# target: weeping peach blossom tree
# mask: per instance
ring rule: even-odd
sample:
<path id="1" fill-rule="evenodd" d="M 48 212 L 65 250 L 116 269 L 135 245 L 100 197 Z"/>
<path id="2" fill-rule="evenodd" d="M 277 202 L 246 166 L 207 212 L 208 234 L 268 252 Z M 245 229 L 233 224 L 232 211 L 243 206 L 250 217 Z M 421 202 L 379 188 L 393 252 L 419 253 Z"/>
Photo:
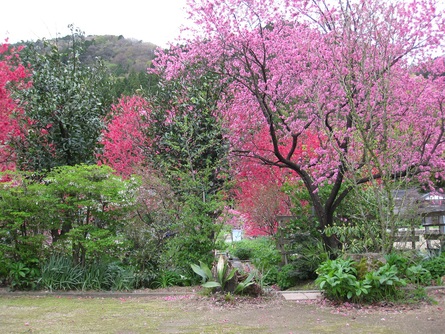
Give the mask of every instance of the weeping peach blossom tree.
<path id="1" fill-rule="evenodd" d="M 444 90 L 443 61 L 435 58 L 442 55 L 445 29 L 444 12 L 438 8 L 434 0 L 402 1 L 367 0 L 334 1 L 286 0 L 188 0 L 188 9 L 194 24 L 184 30 L 183 40 L 166 50 L 159 50 L 155 64 L 157 72 L 169 78 L 187 75 L 186 69 L 192 65 L 218 74 L 227 87 L 224 98 L 219 101 L 218 115 L 229 127 L 232 152 L 256 159 L 263 163 L 289 169 L 301 179 L 309 193 L 317 220 L 321 231 L 333 224 L 334 213 L 351 190 L 376 180 L 396 180 L 416 178 L 427 185 L 431 179 L 445 176 L 444 145 Z M 320 145 L 310 154 L 299 149 L 310 134 L 317 134 Z M 268 131 L 268 145 L 260 145 L 255 140 L 257 132 Z M 335 237 L 324 234 L 323 239 L 328 248 L 336 248 L 338 244 Z M 330 184 L 328 194 L 320 196 L 319 187 Z"/>

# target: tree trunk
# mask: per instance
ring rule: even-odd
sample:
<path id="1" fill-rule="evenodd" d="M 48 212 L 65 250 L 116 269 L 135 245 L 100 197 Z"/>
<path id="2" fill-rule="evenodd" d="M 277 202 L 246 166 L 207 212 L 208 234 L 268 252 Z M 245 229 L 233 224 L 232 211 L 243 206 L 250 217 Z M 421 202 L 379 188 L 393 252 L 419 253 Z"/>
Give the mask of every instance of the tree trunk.
<path id="1" fill-rule="evenodd" d="M 335 234 L 330 236 L 327 236 L 324 231 L 325 228 L 328 227 L 332 226 L 333 222 L 333 212 L 329 213 L 324 213 L 322 217 L 318 217 L 318 218 L 320 222 L 320 228 L 322 236 L 323 241 L 327 249 L 328 250 L 334 252 L 341 248 L 341 243 L 338 239 Z"/>

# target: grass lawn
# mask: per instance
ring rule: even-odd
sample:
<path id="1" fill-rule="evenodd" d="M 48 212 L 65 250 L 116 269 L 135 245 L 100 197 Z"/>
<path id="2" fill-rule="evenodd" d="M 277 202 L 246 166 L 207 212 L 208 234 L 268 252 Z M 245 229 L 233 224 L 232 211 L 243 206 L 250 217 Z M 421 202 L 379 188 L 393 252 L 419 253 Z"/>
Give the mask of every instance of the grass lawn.
<path id="1" fill-rule="evenodd" d="M 149 297 L 101 298 L 97 297 L 4 295 L 0 297 L 0 333 L 229 333 L 271 333 L 275 334 L 318 333 L 379 333 L 398 334 L 415 333 L 442 334 L 445 327 L 445 291 L 434 292 L 437 304 L 405 307 L 393 306 L 361 308 L 345 305 L 339 307 L 320 302 L 301 303 L 275 298 L 256 299 L 242 298 L 228 302 L 221 299 L 205 298 L 200 296 L 180 295 L 165 297 Z"/>
<path id="2" fill-rule="evenodd" d="M 189 300 L 190 296 L 183 296 L 159 298 L 107 298 L 63 297 L 0 297 L 0 333 L 250 333 L 259 327 L 254 328 L 237 324 L 230 324 L 212 319 L 206 316 L 199 307 L 189 308 L 196 305 Z"/>

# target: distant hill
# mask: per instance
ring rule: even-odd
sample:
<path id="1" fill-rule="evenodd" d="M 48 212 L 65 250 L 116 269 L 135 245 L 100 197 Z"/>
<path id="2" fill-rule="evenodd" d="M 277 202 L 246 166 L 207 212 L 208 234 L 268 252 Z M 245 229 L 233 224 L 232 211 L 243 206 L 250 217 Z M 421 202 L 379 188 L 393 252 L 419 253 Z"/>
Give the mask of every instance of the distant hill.
<path id="1" fill-rule="evenodd" d="M 155 44 L 144 42 L 134 39 L 127 39 L 122 36 L 104 35 L 91 35 L 86 37 L 87 50 L 84 56 L 86 62 L 99 56 L 114 75 L 121 76 L 133 72 L 144 72 L 150 65 L 155 56 L 154 52 L 157 47 Z"/>
<path id="2" fill-rule="evenodd" d="M 82 56 L 82 60 L 87 63 L 91 62 L 97 57 L 101 58 L 109 69 L 111 73 L 117 76 L 125 76 L 132 72 L 144 72 L 150 65 L 155 56 L 154 52 L 157 47 L 155 44 L 141 41 L 134 39 L 127 39 L 122 36 L 106 35 L 90 35 L 85 38 L 87 48 Z M 57 43 L 62 49 L 70 43 L 72 36 L 68 35 L 57 39 Z"/>

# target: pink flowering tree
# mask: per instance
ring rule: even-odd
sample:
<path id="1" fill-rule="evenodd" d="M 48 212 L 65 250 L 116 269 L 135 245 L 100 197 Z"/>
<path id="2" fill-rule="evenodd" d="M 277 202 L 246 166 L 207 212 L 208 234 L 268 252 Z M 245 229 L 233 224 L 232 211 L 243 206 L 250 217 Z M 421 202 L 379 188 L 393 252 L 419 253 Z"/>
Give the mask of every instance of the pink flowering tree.
<path id="1" fill-rule="evenodd" d="M 432 177 L 444 177 L 444 132 L 443 75 L 422 75 L 421 73 L 437 73 L 437 64 L 432 59 L 442 54 L 445 29 L 444 14 L 432 0 L 390 2 L 382 0 L 341 1 L 273 0 L 256 1 L 236 0 L 197 0 L 188 2 L 190 14 L 196 25 L 185 31 L 181 47 L 172 46 L 169 51 L 160 51 L 156 63 L 157 70 L 172 78 L 184 74 L 186 68 L 192 63 L 218 74 L 227 87 L 225 98 L 220 101 L 219 115 L 230 128 L 231 151 L 260 161 L 265 164 L 289 169 L 301 179 L 307 189 L 321 231 L 333 224 L 336 210 L 349 193 L 359 185 L 369 184 L 373 180 L 385 181 L 417 178 L 427 183 Z M 296 149 L 304 144 L 310 134 L 317 134 L 320 144 L 310 156 Z M 257 133 L 267 128 L 269 146 L 259 145 L 255 140 Z M 335 237 L 322 234 L 327 247 L 336 248 L 338 243 Z M 318 191 L 324 185 L 329 185 L 329 193 Z"/>

